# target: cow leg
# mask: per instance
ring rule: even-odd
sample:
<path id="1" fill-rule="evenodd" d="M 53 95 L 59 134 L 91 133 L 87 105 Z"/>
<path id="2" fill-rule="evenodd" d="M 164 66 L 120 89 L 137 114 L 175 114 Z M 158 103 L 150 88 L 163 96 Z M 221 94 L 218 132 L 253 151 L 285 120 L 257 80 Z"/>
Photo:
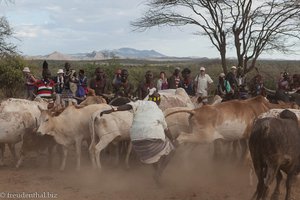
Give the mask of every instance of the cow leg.
<path id="1" fill-rule="evenodd" d="M 63 147 L 62 151 L 63 149 L 63 155 L 61 164 L 60 171 L 63 171 L 65 169 L 67 154 L 68 154 L 68 150 L 67 147 L 63 146 L 62 149 Z"/>
<path id="2" fill-rule="evenodd" d="M 122 149 L 121 144 L 122 146 L 122 142 L 117 142 L 114 146 L 115 154 L 115 158 L 114 165 L 118 165 L 120 161 L 120 154 L 121 154 L 120 150 Z"/>
<path id="3" fill-rule="evenodd" d="M 248 147 L 248 143 L 247 139 L 240 139 L 239 142 L 240 140 L 241 153 L 240 162 L 243 163 L 244 163 L 245 159 L 246 159 L 248 150 L 249 149 Z"/>
<path id="4" fill-rule="evenodd" d="M 130 168 L 129 163 L 129 157 L 132 150 L 132 144 L 133 143 L 129 142 L 127 149 L 125 161 L 126 167 L 128 170 Z"/>
<path id="5" fill-rule="evenodd" d="M 5 147 L 5 143 L 0 143 L 0 166 L 4 166 L 4 157 Z"/>
<path id="6" fill-rule="evenodd" d="M 59 163 L 61 164 L 63 160 L 63 146 L 59 144 L 56 144 L 55 147 L 56 147 L 56 151 L 59 155 Z"/>
<path id="7" fill-rule="evenodd" d="M 100 170 L 101 169 L 100 154 L 103 149 L 108 146 L 108 144 L 112 142 L 118 135 L 108 134 L 103 136 L 102 136 L 99 141 L 95 147 L 95 154 L 97 166 Z"/>
<path id="8" fill-rule="evenodd" d="M 50 145 L 52 146 L 48 146 L 48 165 L 51 169 L 52 168 L 53 160 L 53 154 L 54 146 Z"/>
<path id="9" fill-rule="evenodd" d="M 236 161 L 238 157 L 238 151 L 239 147 L 238 149 L 239 145 L 239 140 L 234 140 L 232 143 L 232 155 L 231 156 L 233 157 L 231 157 L 233 161 Z"/>
<path id="10" fill-rule="evenodd" d="M 294 174 L 288 174 L 286 182 L 286 193 L 285 200 L 295 200 L 297 199 L 292 196 L 293 195 L 293 191 L 292 187 L 294 186 L 297 179 L 296 175 Z"/>
<path id="11" fill-rule="evenodd" d="M 15 148 L 15 144 L 10 143 L 9 145 L 8 143 L 8 146 L 13 157 L 15 163 L 16 161 L 17 163 L 17 158 Z"/>
<path id="12" fill-rule="evenodd" d="M 279 170 L 276 176 L 276 186 L 272 195 L 271 200 L 279 200 L 280 190 L 280 184 L 282 180 L 282 173 L 279 171 L 281 170 Z"/>
<path id="13" fill-rule="evenodd" d="M 253 165 L 258 181 L 257 185 L 256 190 L 251 199 L 252 200 L 259 200 L 261 199 L 264 185 L 264 172 L 265 166 L 264 168 L 265 163 L 261 160 L 263 159 L 259 156 L 261 156 L 257 150 L 258 149 L 251 149 L 251 151 L 250 151 L 253 164 Z"/>
<path id="14" fill-rule="evenodd" d="M 221 148 L 223 141 L 223 139 L 217 139 L 213 142 L 214 150 L 213 156 L 214 160 L 219 160 L 221 156 Z"/>
<path id="15" fill-rule="evenodd" d="M 81 153 L 82 139 L 79 139 L 77 140 L 75 146 L 76 144 L 76 155 L 77 161 L 76 170 L 78 171 L 80 170 L 81 162 Z"/>
<path id="16" fill-rule="evenodd" d="M 272 166 L 268 161 L 267 164 L 267 170 L 266 177 L 264 181 L 264 185 L 262 193 L 262 199 L 265 200 L 267 198 L 269 190 L 270 185 L 271 185 L 274 180 L 275 176 L 277 175 L 279 170 L 279 166 Z"/>
<path id="17" fill-rule="evenodd" d="M 20 157 L 16 165 L 16 168 L 19 168 L 23 162 L 25 158 L 25 156 L 26 156 L 24 151 L 21 150 L 20 153 Z"/>

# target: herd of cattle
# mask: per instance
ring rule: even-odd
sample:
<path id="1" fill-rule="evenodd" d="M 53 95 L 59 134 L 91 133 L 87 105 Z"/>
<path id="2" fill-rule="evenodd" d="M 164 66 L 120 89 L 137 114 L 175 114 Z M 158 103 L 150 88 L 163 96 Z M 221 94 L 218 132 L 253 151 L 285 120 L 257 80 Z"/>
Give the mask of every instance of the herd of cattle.
<path id="1" fill-rule="evenodd" d="M 241 158 L 246 159 L 249 148 L 253 162 L 252 166 L 258 178 L 257 190 L 254 199 L 266 198 L 268 189 L 276 175 L 277 181 L 277 186 L 273 195 L 274 197 L 279 194 L 279 184 L 282 178 L 281 171 L 287 172 L 287 190 L 286 199 L 290 199 L 291 186 L 296 175 L 300 169 L 300 117 L 300 111 L 295 103 L 286 103 L 272 104 L 266 98 L 259 96 L 245 100 L 234 100 L 221 103 L 221 98 L 215 98 L 211 104 L 202 106 L 189 97 L 182 88 L 175 90 L 168 90 L 161 93 L 161 103 L 160 107 L 164 112 L 169 129 L 177 140 L 179 145 L 183 143 L 215 143 L 215 153 L 220 150 L 218 141 L 233 142 L 240 141 L 242 145 Z M 60 170 L 64 170 L 69 147 L 75 143 L 77 165 L 75 169 L 80 170 L 82 141 L 87 141 L 89 145 L 90 158 L 94 167 L 101 168 L 100 156 L 102 151 L 110 144 L 117 144 L 121 141 L 130 141 L 129 132 L 133 117 L 132 111 L 115 112 L 108 115 L 99 116 L 101 111 L 111 109 L 112 106 L 102 101 L 97 97 L 91 97 L 80 105 L 70 105 L 61 109 L 58 104 L 51 109 L 45 101 L 32 101 L 11 98 L 1 102 L 0 109 L 0 165 L 4 165 L 4 154 L 5 144 L 7 144 L 16 162 L 16 168 L 20 167 L 28 151 L 36 151 L 48 149 L 50 165 L 52 160 L 52 151 L 56 145 L 61 152 L 61 161 Z M 15 149 L 15 143 L 23 142 L 18 159 Z M 131 147 L 129 142 L 126 155 L 126 164 L 128 165 Z"/>

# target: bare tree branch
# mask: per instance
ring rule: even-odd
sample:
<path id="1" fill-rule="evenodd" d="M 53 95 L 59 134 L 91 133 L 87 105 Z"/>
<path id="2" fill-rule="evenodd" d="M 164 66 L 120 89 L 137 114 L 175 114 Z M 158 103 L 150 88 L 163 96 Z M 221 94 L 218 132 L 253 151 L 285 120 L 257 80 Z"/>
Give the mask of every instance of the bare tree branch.
<path id="1" fill-rule="evenodd" d="M 211 43 L 220 53 L 223 71 L 227 72 L 226 59 L 226 54 L 227 48 L 235 47 L 237 59 L 237 65 L 243 68 L 243 73 L 247 73 L 255 67 L 256 61 L 263 52 L 272 52 L 276 51 L 285 53 L 290 52 L 295 44 L 300 38 L 300 4 L 293 0 L 221 0 L 152 0 L 148 3 L 149 9 L 142 17 L 131 23 L 132 27 L 139 31 L 144 31 L 155 26 L 179 26 L 194 25 L 200 28 L 196 35 L 205 35 L 210 39 Z"/>

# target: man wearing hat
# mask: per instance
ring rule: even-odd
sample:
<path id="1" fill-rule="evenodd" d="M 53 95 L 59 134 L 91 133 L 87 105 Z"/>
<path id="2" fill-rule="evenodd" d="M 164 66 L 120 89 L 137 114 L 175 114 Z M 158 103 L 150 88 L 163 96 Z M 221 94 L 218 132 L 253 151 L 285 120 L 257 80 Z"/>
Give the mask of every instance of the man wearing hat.
<path id="1" fill-rule="evenodd" d="M 159 93 L 157 93 L 155 87 L 149 91 L 149 93 L 145 99 L 127 103 L 127 104 L 104 111 L 101 112 L 100 117 L 104 114 L 108 114 L 112 112 L 118 111 L 133 110 L 133 121 L 130 132 L 130 136 L 132 143 L 133 150 L 135 151 L 141 161 L 146 164 L 152 164 L 155 170 L 154 179 L 158 185 L 160 182 L 160 178 L 163 171 L 166 167 L 174 153 L 174 147 L 171 142 L 173 139 L 171 134 L 169 130 L 163 113 L 158 106 L 160 103 L 160 97 Z"/>
<path id="2" fill-rule="evenodd" d="M 196 77 L 194 81 L 196 82 L 194 84 L 195 88 L 196 96 L 201 97 L 207 97 L 208 95 L 209 88 L 213 81 L 209 75 L 207 73 L 206 75 L 205 69 L 204 67 L 200 67 L 200 72 Z M 205 98 L 201 101 L 205 104 L 208 102 L 207 98 Z"/>
<path id="3" fill-rule="evenodd" d="M 29 67 L 24 67 L 23 71 L 22 69 L 25 78 L 26 94 L 26 99 L 33 100 L 34 98 L 34 93 L 35 87 L 34 85 L 37 80 L 30 72 L 30 71 Z"/>
<path id="4" fill-rule="evenodd" d="M 173 74 L 171 74 L 173 75 L 169 77 L 168 80 L 169 89 L 177 89 L 181 80 L 180 73 L 180 68 L 178 67 L 176 67 Z"/>

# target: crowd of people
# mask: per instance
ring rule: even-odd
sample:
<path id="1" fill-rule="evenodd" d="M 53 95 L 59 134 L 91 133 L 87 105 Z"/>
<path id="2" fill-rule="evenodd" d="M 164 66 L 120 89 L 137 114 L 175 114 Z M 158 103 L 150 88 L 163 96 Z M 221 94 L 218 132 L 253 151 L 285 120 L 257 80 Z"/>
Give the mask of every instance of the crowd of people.
<path id="1" fill-rule="evenodd" d="M 145 74 L 144 79 L 138 86 L 136 90 L 129 80 L 129 73 L 127 69 L 117 69 L 111 82 L 104 70 L 99 67 L 95 69 L 94 77 L 89 82 L 83 69 L 80 69 L 78 73 L 72 69 L 70 63 L 65 63 L 64 69 L 59 69 L 56 76 L 52 77 L 46 61 L 43 64 L 42 79 L 36 79 L 27 66 L 23 69 L 27 91 L 27 98 L 31 99 L 36 96 L 47 99 L 51 99 L 56 94 L 60 94 L 62 99 L 74 98 L 80 101 L 84 100 L 90 89 L 93 90 L 95 95 L 102 96 L 106 98 L 111 94 L 115 97 L 124 97 L 131 98 L 135 96 L 139 97 L 137 101 L 131 101 L 127 104 L 112 108 L 111 110 L 105 110 L 100 113 L 100 116 L 118 111 L 132 110 L 134 114 L 133 121 L 130 131 L 130 138 L 133 149 L 142 163 L 153 165 L 155 172 L 153 177 L 156 183 L 160 185 L 161 175 L 175 152 L 176 143 L 169 130 L 162 110 L 158 106 L 160 103 L 160 96 L 159 91 L 169 89 L 183 88 L 188 95 L 203 97 L 203 103 L 208 102 L 204 97 L 208 96 L 213 85 L 213 80 L 206 72 L 205 67 L 201 66 L 197 75 L 193 77 L 189 68 L 185 68 L 181 71 L 179 67 L 176 68 L 171 76 L 167 78 L 166 73 L 162 71 L 156 83 L 152 71 L 148 70 Z M 232 66 L 230 71 L 226 74 L 222 73 L 219 74 L 216 93 L 226 100 L 239 98 L 240 99 L 246 98 L 248 93 L 245 89 L 242 79 L 237 73 L 237 67 Z M 257 74 L 253 79 L 253 96 L 262 94 L 263 90 L 263 80 L 261 75 Z M 278 82 L 278 91 L 286 91 L 290 89 L 290 83 L 287 73 L 283 73 Z"/>
<path id="2" fill-rule="evenodd" d="M 109 102 L 109 98 L 124 97 L 132 99 L 134 97 L 141 100 L 145 98 L 148 93 L 149 89 L 155 88 L 159 91 L 161 90 L 183 88 L 189 96 L 203 97 L 203 103 L 207 102 L 206 97 L 213 93 L 212 89 L 214 82 L 212 78 L 206 72 L 205 67 L 201 66 L 197 75 L 193 75 L 188 67 L 181 70 L 178 66 L 168 78 L 166 72 L 161 71 L 157 80 L 154 76 L 151 70 L 146 71 L 144 79 L 135 89 L 133 85 L 128 78 L 129 74 L 128 69 L 117 69 L 114 76 L 111 80 L 102 68 L 99 67 L 95 69 L 94 77 L 88 80 L 84 70 L 80 69 L 78 73 L 71 67 L 70 63 L 66 62 L 63 69 L 58 69 L 56 76 L 52 77 L 48 67 L 48 63 L 44 61 L 43 66 L 42 79 L 37 79 L 26 66 L 23 70 L 25 79 L 26 91 L 26 99 L 32 99 L 36 96 L 43 98 L 50 99 L 56 94 L 60 94 L 62 99 L 76 99 L 79 103 L 86 98 L 89 89 L 92 89 L 96 95 L 105 97 Z M 251 80 L 252 82 L 248 92 L 242 80 L 242 77 L 238 75 L 238 68 L 233 65 L 227 74 L 221 73 L 220 72 L 216 86 L 215 94 L 221 96 L 224 100 L 239 99 L 247 99 L 249 94 L 253 96 L 264 94 L 264 85 L 262 76 L 258 74 Z M 288 78 L 288 74 L 284 71 L 278 81 L 278 90 L 284 92 L 290 89 L 290 82 Z"/>

